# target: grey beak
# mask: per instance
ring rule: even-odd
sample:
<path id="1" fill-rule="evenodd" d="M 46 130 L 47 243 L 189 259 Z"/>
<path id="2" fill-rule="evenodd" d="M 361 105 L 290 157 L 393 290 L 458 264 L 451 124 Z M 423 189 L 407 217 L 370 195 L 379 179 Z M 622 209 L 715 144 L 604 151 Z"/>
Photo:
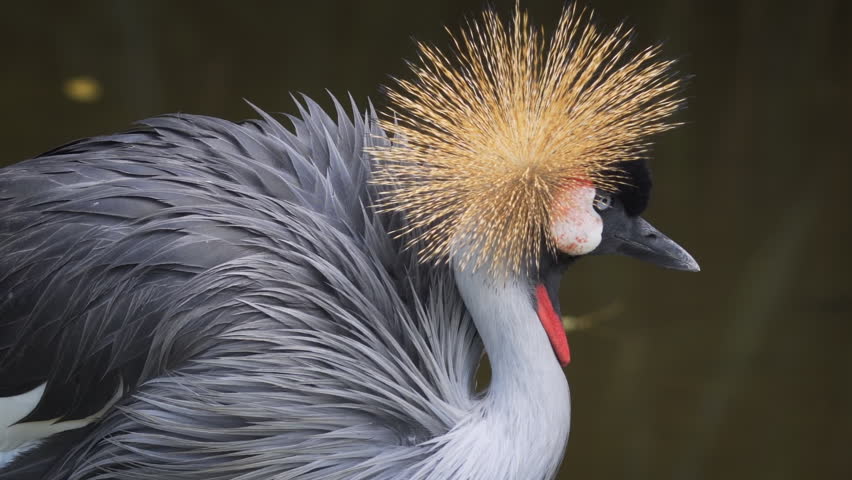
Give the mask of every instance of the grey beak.
<path id="1" fill-rule="evenodd" d="M 693 257 L 683 248 L 640 217 L 636 217 L 629 228 L 614 234 L 616 242 L 614 250 L 618 253 L 655 264 L 667 268 L 695 272 L 699 271 L 700 267 Z"/>

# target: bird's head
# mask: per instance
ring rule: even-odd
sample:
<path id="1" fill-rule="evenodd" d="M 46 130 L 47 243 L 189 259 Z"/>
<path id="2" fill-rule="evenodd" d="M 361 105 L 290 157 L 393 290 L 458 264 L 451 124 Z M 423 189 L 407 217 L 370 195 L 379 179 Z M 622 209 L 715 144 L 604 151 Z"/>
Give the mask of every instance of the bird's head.
<path id="1" fill-rule="evenodd" d="M 421 261 L 451 261 L 455 268 L 484 271 L 496 282 L 509 278 L 528 283 L 534 304 L 560 363 L 568 363 L 568 347 L 560 319 L 557 292 L 562 271 L 578 257 L 616 252 L 671 268 L 695 271 L 699 267 L 688 253 L 641 218 L 652 185 L 646 164 L 651 136 L 676 126 L 668 118 L 681 107 L 680 80 L 671 70 L 672 62 L 658 59 L 659 46 L 632 53 L 629 30 L 620 26 L 605 34 L 594 25 L 591 13 L 571 5 L 564 10 L 554 32 L 548 37 L 530 24 L 526 13 L 517 8 L 508 26 L 492 11 L 486 11 L 480 21 L 471 21 L 458 33 L 450 33 L 452 48 L 446 51 L 420 43 L 419 61 L 410 63 L 414 78 L 398 80 L 388 93 L 392 107 L 381 126 L 394 137 L 393 145 L 372 150 L 377 162 L 375 181 L 385 187 L 380 207 L 405 213 L 410 246 L 419 249 Z"/>

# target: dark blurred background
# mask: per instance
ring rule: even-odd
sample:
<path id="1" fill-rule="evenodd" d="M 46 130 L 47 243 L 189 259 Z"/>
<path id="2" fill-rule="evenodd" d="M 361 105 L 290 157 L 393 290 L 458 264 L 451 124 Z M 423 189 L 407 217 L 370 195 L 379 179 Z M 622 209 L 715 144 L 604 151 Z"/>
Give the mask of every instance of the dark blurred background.
<path id="1" fill-rule="evenodd" d="M 751 0 L 736 2 L 589 0 L 602 24 L 612 26 L 623 20 L 636 27 L 640 46 L 663 41 L 665 55 L 680 59 L 679 70 L 692 75 L 687 92 L 690 106 L 678 117 L 686 125 L 659 138 L 653 162 L 657 187 L 647 217 L 692 252 L 704 268 L 699 275 L 664 271 L 625 258 L 600 258 L 578 263 L 563 284 L 563 309 L 581 328 L 570 335 L 575 360 L 567 370 L 574 398 L 572 433 L 560 478 L 628 479 L 852 479 L 852 289 L 850 285 L 850 164 L 852 160 L 852 4 L 840 0 L 815 2 Z M 290 92 L 304 92 L 328 105 L 326 89 L 341 97 L 349 92 L 362 107 L 370 97 L 381 106 L 380 85 L 388 83 L 389 74 L 406 74 L 403 59 L 415 56 L 412 38 L 444 43 L 443 24 L 455 26 L 485 5 L 483 1 L 221 2 L 116 1 L 5 3 L 0 20 L 0 128 L 3 142 L 0 165 L 20 161 L 75 138 L 117 131 L 144 117 L 169 112 L 201 113 L 239 120 L 253 115 L 244 98 L 270 111 L 295 112 Z M 534 20 L 552 28 L 562 2 L 525 0 Z M 512 0 L 492 2 L 504 13 L 511 12 Z"/>

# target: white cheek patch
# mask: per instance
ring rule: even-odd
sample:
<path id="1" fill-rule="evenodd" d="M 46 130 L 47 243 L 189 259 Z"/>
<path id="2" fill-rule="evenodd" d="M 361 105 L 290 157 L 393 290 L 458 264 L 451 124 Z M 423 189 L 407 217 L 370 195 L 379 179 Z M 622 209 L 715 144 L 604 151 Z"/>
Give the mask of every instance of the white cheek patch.
<path id="1" fill-rule="evenodd" d="M 596 193 L 594 186 L 572 184 L 563 189 L 555 196 L 551 216 L 551 232 L 556 248 L 560 251 L 573 256 L 588 254 L 600 244 L 603 226 L 601 218 L 594 209 L 593 204 Z"/>

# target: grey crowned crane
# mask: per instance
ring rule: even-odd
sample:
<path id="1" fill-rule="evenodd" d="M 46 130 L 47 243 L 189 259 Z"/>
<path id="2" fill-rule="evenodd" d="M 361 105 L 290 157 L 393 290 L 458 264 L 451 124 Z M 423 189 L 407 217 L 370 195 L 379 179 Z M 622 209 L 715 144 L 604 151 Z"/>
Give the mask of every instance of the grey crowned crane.
<path id="1" fill-rule="evenodd" d="M 558 468 L 569 434 L 570 396 L 562 368 L 570 359 L 557 296 L 561 274 L 576 258 L 616 252 L 685 271 L 699 269 L 691 256 L 641 218 L 651 186 L 645 160 L 649 136 L 671 128 L 668 118 L 680 106 L 678 82 L 656 48 L 629 54 L 627 30 L 601 33 L 586 13 L 569 6 L 548 39 L 518 10 L 506 25 L 491 11 L 453 36 L 449 52 L 423 44 L 411 78 L 399 81 L 389 92 L 390 112 L 380 122 L 372 110 L 348 113 L 335 99 L 331 117 L 309 98 L 300 101 L 290 129 L 258 109 L 260 119 L 237 123 L 195 115 L 168 115 L 145 120 L 131 131 L 76 141 L 0 171 L 0 476 L 4 479 L 466 479 L 552 479 Z M 473 378 L 485 350 L 494 374 L 486 392 L 477 394 Z"/>

